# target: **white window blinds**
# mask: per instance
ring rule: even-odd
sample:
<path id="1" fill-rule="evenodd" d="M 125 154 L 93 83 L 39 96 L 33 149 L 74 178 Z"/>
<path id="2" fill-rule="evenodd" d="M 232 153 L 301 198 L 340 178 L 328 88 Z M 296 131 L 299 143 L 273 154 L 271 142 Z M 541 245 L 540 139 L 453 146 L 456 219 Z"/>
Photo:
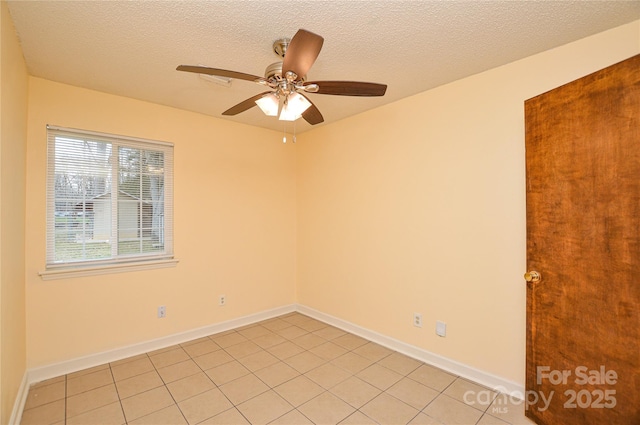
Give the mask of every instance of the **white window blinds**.
<path id="1" fill-rule="evenodd" d="M 119 136 L 48 126 L 47 211 L 47 268 L 93 265 L 173 258 L 173 145 L 169 143 L 150 141 Z"/>

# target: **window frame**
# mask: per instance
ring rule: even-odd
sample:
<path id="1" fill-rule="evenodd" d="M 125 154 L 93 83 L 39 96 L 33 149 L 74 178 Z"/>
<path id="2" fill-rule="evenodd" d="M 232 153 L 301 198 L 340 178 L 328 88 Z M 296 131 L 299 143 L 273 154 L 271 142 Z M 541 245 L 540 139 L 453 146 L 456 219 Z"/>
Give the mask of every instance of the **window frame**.
<path id="1" fill-rule="evenodd" d="M 142 270 L 176 266 L 178 260 L 174 258 L 173 243 L 173 183 L 174 147 L 172 143 L 90 131 L 47 125 L 46 210 L 46 251 L 45 270 L 38 273 L 45 280 L 110 273 Z M 55 206 L 56 202 L 55 191 L 55 139 L 61 136 L 110 144 L 112 149 L 111 158 L 111 196 L 112 211 L 117 213 L 111 220 L 110 240 L 112 253 L 110 258 L 55 261 Z M 162 228 L 164 242 L 162 251 L 129 255 L 117 253 L 117 247 L 119 243 L 117 211 L 120 205 L 118 182 L 119 147 L 163 152 L 163 212 L 164 220 Z M 141 244 L 143 239 L 143 228 L 139 227 Z"/>

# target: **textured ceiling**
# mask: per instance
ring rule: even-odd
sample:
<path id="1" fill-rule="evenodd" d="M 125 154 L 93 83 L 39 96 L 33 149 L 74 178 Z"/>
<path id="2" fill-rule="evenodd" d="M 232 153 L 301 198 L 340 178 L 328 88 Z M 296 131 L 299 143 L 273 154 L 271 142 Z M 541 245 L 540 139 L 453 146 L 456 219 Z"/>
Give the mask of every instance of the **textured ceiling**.
<path id="1" fill-rule="evenodd" d="M 308 80 L 348 80 L 384 83 L 389 87 L 383 98 L 363 98 L 309 94 L 324 116 L 325 124 L 530 55 L 627 23 L 640 18 L 640 1 L 314 1 L 188 1 L 8 1 L 9 8 L 17 30 L 29 71 L 32 75 L 59 82 L 153 102 L 248 124 L 282 131 L 283 123 L 255 108 L 234 117 L 223 117 L 220 113 L 243 100 L 265 90 L 263 86 L 237 79 L 228 87 L 206 81 L 193 74 L 174 71 L 179 64 L 202 65 L 260 75 L 268 65 L 279 59 L 272 51 L 272 41 L 282 37 L 292 37 L 300 27 L 321 35 L 326 39 L 322 51 L 308 75 Z M 296 122 L 298 133 L 313 128 L 302 119 Z"/>

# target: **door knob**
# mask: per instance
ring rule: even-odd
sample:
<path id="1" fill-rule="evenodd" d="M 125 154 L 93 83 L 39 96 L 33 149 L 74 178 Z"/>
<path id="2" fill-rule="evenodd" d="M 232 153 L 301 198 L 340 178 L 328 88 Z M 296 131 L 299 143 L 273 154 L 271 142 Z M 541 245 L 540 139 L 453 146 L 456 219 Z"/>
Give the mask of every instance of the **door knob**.
<path id="1" fill-rule="evenodd" d="M 540 273 L 536 271 L 529 271 L 524 274 L 524 279 L 528 282 L 536 282 L 540 281 L 541 277 Z"/>

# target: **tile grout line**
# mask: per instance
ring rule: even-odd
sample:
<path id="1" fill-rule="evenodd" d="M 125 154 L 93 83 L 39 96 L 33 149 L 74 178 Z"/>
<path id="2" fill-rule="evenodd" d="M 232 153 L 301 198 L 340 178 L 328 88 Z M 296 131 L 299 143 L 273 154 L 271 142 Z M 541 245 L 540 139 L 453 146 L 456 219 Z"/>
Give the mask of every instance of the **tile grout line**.
<path id="1" fill-rule="evenodd" d="M 206 418 L 201 422 L 205 421 L 230 410 L 234 409 L 246 420 L 250 423 L 250 422 L 242 412 L 238 409 L 236 404 L 231 401 L 225 393 L 220 389 L 221 385 L 216 384 L 213 380 L 206 372 L 194 359 L 189 353 L 187 353 L 194 362 L 198 367 L 207 377 L 226 399 L 228 400 L 232 407 L 223 411 L 218 413 L 212 417 Z M 222 366 L 235 361 L 241 364 L 240 361 L 225 349 L 252 340 L 248 339 L 245 341 L 239 342 L 235 344 L 232 344 L 227 347 L 223 347 L 217 344 L 211 337 L 209 334 L 208 338 L 220 348 L 220 350 L 224 352 L 231 357 L 232 360 L 210 368 L 211 369 Z M 253 371 L 249 370 L 249 371 L 254 377 L 262 382 L 270 389 L 272 388 L 259 378 Z M 222 385 L 227 384 L 243 377 L 238 377 Z M 244 401 L 245 402 L 260 395 L 264 393 L 264 392 Z M 234 330 L 234 332 L 243 337 L 246 338 L 241 334 Z M 262 351 L 267 351 L 266 350 L 261 347 Z M 197 397 L 195 395 L 189 398 Z M 206 353 L 205 355 L 211 353 Z M 243 376 L 248 376 L 248 374 Z"/>
<path id="2" fill-rule="evenodd" d="M 298 369 L 293 368 L 298 374 L 298 375 L 280 383 L 274 387 L 273 387 L 259 377 L 256 372 L 270 366 L 267 366 L 258 370 L 254 371 L 249 370 L 252 375 L 261 382 L 267 386 L 268 390 L 254 396 L 236 405 L 232 403 L 234 406 L 240 413 L 250 423 L 249 419 L 236 407 L 240 404 L 245 403 L 265 393 L 270 391 L 274 391 L 276 395 L 282 398 L 279 393 L 275 389 L 276 387 L 284 384 L 300 377 L 305 377 L 305 373 L 320 367 L 328 362 L 325 361 L 323 364 L 311 369 L 304 373 L 301 373 Z M 295 357 L 297 355 L 302 354 L 306 352 L 310 352 L 310 350 L 297 344 L 291 339 L 284 337 L 273 331 L 263 326 L 266 329 L 271 333 L 280 336 L 286 340 L 281 343 L 289 342 L 295 345 L 303 350 L 302 352 L 292 356 L 287 358 Z M 284 401 L 293 408 L 278 417 L 273 419 L 274 421 L 281 417 L 286 415 L 294 411 L 298 412 L 311 421 L 312 420 L 298 410 L 299 405 L 298 407 L 293 405 L 287 400 L 283 398 Z M 305 331 L 305 334 L 295 337 L 294 339 L 301 337 L 305 335 L 311 334 L 311 332 L 304 329 L 294 324 L 287 322 L 291 325 L 283 329 L 290 327 L 295 326 Z M 234 357 L 232 354 L 227 352 L 233 359 L 241 364 L 241 359 L 250 356 L 251 354 L 238 358 Z M 274 357 L 279 361 L 273 364 L 282 363 L 291 367 L 286 361 L 275 356 Z M 273 356 L 267 349 L 260 346 L 261 350 Z M 241 378 L 240 377 L 226 383 L 227 384 Z M 248 341 L 253 342 L 254 338 L 248 339 Z M 324 392 L 318 395 L 318 396 L 328 391 L 323 388 Z M 252 327 L 262 326 L 258 324 Z M 312 399 L 305 401 L 305 403 L 311 400 Z M 258 338 L 265 335 L 255 337 Z"/>
<path id="3" fill-rule="evenodd" d="M 114 376 L 112 367 L 110 363 L 109 364 L 109 370 L 112 378 L 116 393 L 118 397 L 118 401 L 123 416 L 124 422 L 124 424 L 127 424 L 128 422 L 125 415 L 124 408 L 122 404 L 122 400 L 119 392 L 118 387 L 116 384 L 115 376 Z"/>
<path id="4" fill-rule="evenodd" d="M 64 407 L 63 411 L 64 413 L 64 424 L 66 425 L 67 423 L 67 405 L 68 385 L 68 375 L 65 375 L 64 382 L 65 383 L 64 390 Z"/>
<path id="5" fill-rule="evenodd" d="M 248 399 L 237 405 L 230 400 L 228 398 L 224 392 L 220 390 L 223 395 L 228 399 L 233 406 L 248 423 L 251 424 L 250 420 L 244 415 L 240 409 L 238 409 L 238 405 L 244 403 L 270 391 L 274 391 L 280 398 L 281 396 L 275 391 L 274 387 L 271 387 L 268 383 L 263 380 L 255 373 L 257 371 L 253 371 L 248 369 L 251 375 L 252 375 L 266 386 L 269 389 Z M 230 353 L 225 350 L 227 349 L 223 348 L 222 349 L 237 362 L 241 364 L 242 366 L 246 368 L 246 366 L 242 364 L 240 360 L 251 355 L 251 354 L 238 358 L 237 358 Z M 283 398 L 292 408 L 292 409 L 277 418 L 274 418 L 272 422 L 283 416 L 288 415 L 292 410 L 297 410 L 295 406 L 291 405 L 290 402 Z M 259 346 L 261 350 L 273 356 L 266 348 Z M 235 381 L 242 378 L 241 376 L 237 378 L 223 384 L 224 385 Z M 292 380 L 298 377 L 294 377 L 278 385 L 281 385 Z M 279 360 L 276 364 L 280 362 L 287 364 L 284 361 L 275 356 L 274 357 Z M 276 335 L 280 336 L 280 335 L 272 331 L 265 327 L 270 332 Z M 225 348 L 233 347 L 232 346 L 240 344 L 241 343 L 235 344 Z M 253 342 L 251 338 L 246 340 Z M 282 337 L 287 341 L 291 341 L 286 338 Z M 246 338 L 243 334 L 238 334 Z M 265 369 L 262 368 L 258 370 Z M 253 327 L 257 327 L 257 325 Z"/>
<path id="6" fill-rule="evenodd" d="M 222 412 L 220 412 L 213 416 L 209 418 L 204 419 L 202 422 L 212 418 L 230 410 L 235 409 L 249 424 L 251 423 L 247 417 L 237 408 L 236 404 L 232 402 L 226 394 L 220 388 L 220 386 L 215 383 L 209 376 L 200 366 L 194 359 L 194 362 L 211 381 L 222 395 L 228 400 L 232 407 Z M 224 347 L 222 347 L 216 343 L 220 348 L 223 351 L 233 359 L 237 361 L 234 356 L 227 352 Z M 226 364 L 231 363 L 230 361 L 214 367 L 222 366 Z M 233 344 L 230 346 L 237 345 L 238 344 Z M 211 339 L 210 336 L 207 337 Z M 212 340 L 214 343 L 216 342 Z M 237 333 L 237 331 L 234 332 Z M 231 382 L 234 380 L 230 381 Z"/>
<path id="7" fill-rule="evenodd" d="M 379 397 L 381 394 L 385 394 L 414 409 L 418 411 L 407 423 L 409 423 L 418 417 L 421 413 L 424 414 L 423 410 L 428 406 L 426 406 L 422 409 L 418 409 L 410 405 L 404 401 L 389 393 L 386 391 L 388 390 L 403 379 L 408 379 L 421 384 L 408 376 L 421 366 L 420 364 L 405 374 L 403 374 L 391 369 L 380 363 L 383 360 L 387 358 L 398 351 L 393 351 L 372 364 L 377 365 L 386 369 L 399 374 L 402 378 L 394 383 L 390 386 L 382 391 L 382 392 L 371 399 L 355 410 L 375 422 L 376 421 L 360 409 L 372 402 L 375 398 Z M 357 373 L 351 376 L 357 377 Z M 433 399 L 437 398 L 437 396 Z"/>
<path id="8" fill-rule="evenodd" d="M 155 364 L 147 352 L 147 356 L 150 362 L 153 367 L 153 369 L 160 379 L 165 389 L 169 394 L 173 401 L 176 407 L 187 424 L 190 424 L 174 396 L 171 392 L 167 385 L 167 383 L 160 373 L 159 373 L 158 369 Z M 155 411 L 141 417 L 143 418 L 157 412 Z M 177 344 L 184 350 L 184 349 L 181 344 Z M 199 366 L 194 360 L 194 364 L 199 367 Z M 165 351 L 157 354 L 161 354 L 169 351 Z M 191 357 L 188 352 L 187 354 L 191 360 Z M 166 367 L 171 366 L 170 364 Z M 215 385 L 216 384 L 212 382 Z M 141 418 L 136 418 L 139 419 Z"/>
<path id="9" fill-rule="evenodd" d="M 389 387 L 383 390 L 379 388 L 374 386 L 376 388 L 382 392 L 371 399 L 355 410 L 357 412 L 359 412 L 365 416 L 375 421 L 374 419 L 367 415 L 361 409 L 383 393 L 397 400 L 403 404 L 413 409 L 417 410 L 417 414 L 410 419 L 413 420 L 422 413 L 430 417 L 432 417 L 424 412 L 424 410 L 441 395 L 443 395 L 447 388 L 448 388 L 460 377 L 456 375 L 451 375 L 454 376 L 454 380 L 441 390 L 435 390 L 438 391 L 438 395 L 426 405 L 422 409 L 418 409 L 410 405 L 404 401 L 387 392 L 390 388 L 398 382 L 405 378 L 413 381 L 419 384 L 425 385 L 413 379 L 409 375 L 426 363 L 418 361 L 418 366 L 413 369 L 405 374 L 399 373 L 395 370 L 391 369 L 380 363 L 381 361 L 390 356 L 394 353 L 397 353 L 397 351 L 392 350 L 392 352 L 379 359 L 374 361 L 374 363 L 355 373 L 350 374 L 354 377 L 361 379 L 357 375 L 364 370 L 374 365 L 377 365 L 383 368 L 392 372 L 398 373 L 402 378 L 394 383 Z M 354 351 L 366 345 L 366 343 L 347 351 L 365 358 L 368 360 L 373 360 L 369 358 L 361 355 Z M 349 403 L 339 397 L 338 398 L 344 402 Z M 431 387 L 424 385 L 428 388 L 435 389 Z M 345 349 L 347 347 L 341 346 Z M 347 416 L 347 418 L 353 414 Z M 336 394 L 330 393 L 334 395 Z"/>
<path id="10" fill-rule="evenodd" d="M 310 421 L 313 422 L 312 420 L 299 410 L 299 407 L 308 403 L 317 398 L 318 398 L 327 393 L 335 397 L 349 406 L 354 407 L 344 400 L 329 390 L 334 387 L 327 388 L 320 386 L 322 388 L 322 392 L 311 398 L 312 399 L 307 400 L 299 406 L 293 406 L 295 410 L 301 414 Z M 304 350 L 304 351 L 298 354 L 308 353 L 315 356 L 320 358 L 310 351 L 321 343 L 310 348 L 303 347 L 294 341 L 307 335 L 314 335 L 314 332 L 319 330 L 323 328 L 321 328 L 314 330 L 310 331 L 299 326 L 294 324 L 293 326 L 297 326 L 297 327 L 306 331 L 306 333 L 302 335 L 298 336 L 293 339 L 289 339 L 290 342 Z M 317 385 L 319 384 L 305 375 L 307 375 L 310 372 L 331 363 L 331 361 L 324 358 L 321 358 L 323 360 L 322 364 L 316 366 L 308 370 L 303 373 L 295 369 L 300 375 L 296 377 L 284 382 L 278 385 L 282 385 L 288 382 L 301 376 L 306 378 L 311 380 L 310 381 Z M 340 420 L 341 423 L 343 421 L 357 411 L 359 410 L 357 409 L 346 417 Z M 325 338 L 315 335 L 321 338 L 325 341 L 322 344 L 332 341 Z M 356 375 L 345 369 L 339 368 L 351 374 L 352 377 Z M 347 353 L 352 352 L 359 347 L 349 350 L 347 348 Z M 275 391 L 275 387 L 270 387 L 271 390 Z M 281 416 L 287 415 L 290 411 Z M 346 346 L 341 348 L 346 349 Z M 339 383 L 333 386 L 335 387 Z M 344 380 L 349 379 L 348 377 Z"/>
<path id="11" fill-rule="evenodd" d="M 115 384 L 115 380 L 112 373 L 110 369 L 110 364 L 106 363 L 108 367 L 78 376 L 74 378 L 70 378 L 68 373 L 64 375 L 65 379 L 65 385 L 64 410 L 65 414 L 64 417 L 64 421 L 65 425 L 66 425 L 68 419 L 74 418 L 81 415 L 91 412 L 106 406 L 107 405 L 99 406 L 81 412 L 69 418 L 67 414 L 68 412 L 68 400 L 73 397 L 106 387 L 113 384 L 117 395 L 117 388 Z M 77 394 L 69 395 L 68 392 L 68 383 L 76 379 L 80 379 L 107 369 L 109 369 L 112 377 L 112 382 L 79 392 Z"/>

